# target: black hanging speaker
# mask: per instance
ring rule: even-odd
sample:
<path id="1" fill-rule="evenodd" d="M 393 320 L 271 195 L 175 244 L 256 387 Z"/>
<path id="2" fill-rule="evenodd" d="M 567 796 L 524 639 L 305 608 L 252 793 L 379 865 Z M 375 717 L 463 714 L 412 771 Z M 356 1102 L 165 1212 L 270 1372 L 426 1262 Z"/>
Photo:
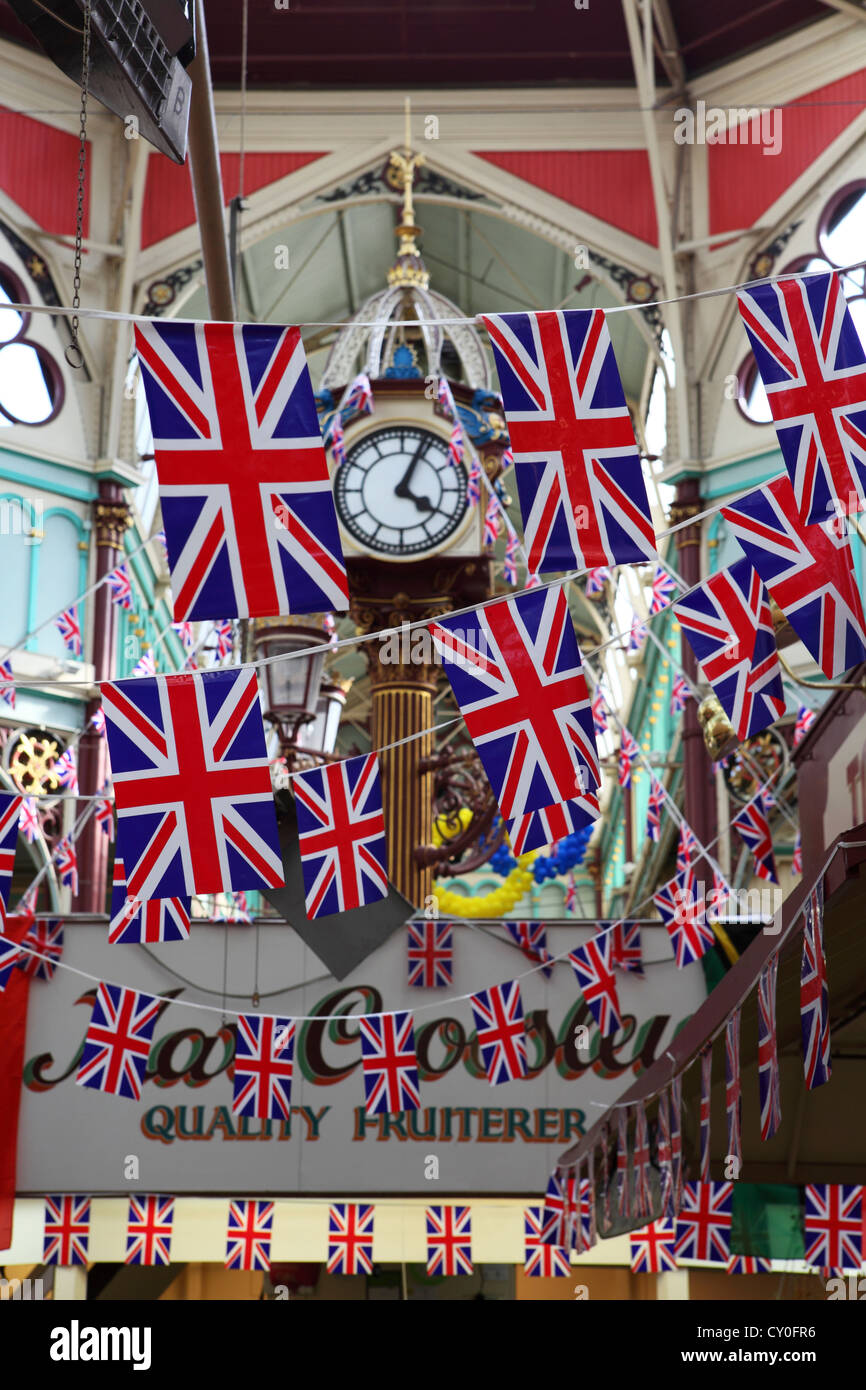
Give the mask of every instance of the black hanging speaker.
<path id="1" fill-rule="evenodd" d="M 135 118 L 137 131 L 155 147 L 180 164 L 185 160 L 191 83 L 185 69 L 195 55 L 194 0 L 91 0 L 91 28 L 89 92 L 121 119 Z M 80 87 L 85 0 L 51 0 L 50 6 L 30 0 L 9 0 L 11 8 L 37 39 L 51 60 Z"/>

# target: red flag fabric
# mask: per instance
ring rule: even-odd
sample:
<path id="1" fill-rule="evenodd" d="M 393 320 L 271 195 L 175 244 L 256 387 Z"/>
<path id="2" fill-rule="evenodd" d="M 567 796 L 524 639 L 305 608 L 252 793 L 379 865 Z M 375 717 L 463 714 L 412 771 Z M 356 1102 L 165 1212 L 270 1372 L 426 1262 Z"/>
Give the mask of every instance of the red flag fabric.
<path id="1" fill-rule="evenodd" d="M 24 1060 L 27 1013 L 30 979 L 23 970 L 13 970 L 3 995 L 0 1011 L 0 1116 L 4 1117 L 0 1130 L 0 1251 L 11 1247 L 16 1186 L 16 1166 L 19 1111 Z M 18 943 L 22 940 L 31 922 L 29 917 L 12 915 L 6 919 L 4 935 Z"/>

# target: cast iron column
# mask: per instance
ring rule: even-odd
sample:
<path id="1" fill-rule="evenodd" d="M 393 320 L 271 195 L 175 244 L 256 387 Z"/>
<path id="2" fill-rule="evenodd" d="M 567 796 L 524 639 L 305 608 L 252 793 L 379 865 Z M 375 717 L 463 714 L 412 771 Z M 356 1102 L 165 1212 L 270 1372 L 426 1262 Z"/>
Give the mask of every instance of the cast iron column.
<path id="1" fill-rule="evenodd" d="M 684 770 L 684 814 L 695 834 L 704 845 L 715 837 L 717 824 L 715 786 L 712 765 L 698 720 L 698 702 L 689 698 L 684 711 L 682 743 Z M 677 567 L 686 585 L 691 586 L 701 579 L 701 524 L 697 523 L 676 533 Z M 671 511 L 671 520 L 674 524 L 695 516 L 702 510 L 699 479 L 687 478 L 677 485 L 676 502 Z M 699 674 L 696 660 L 686 636 L 681 634 L 681 663 L 690 681 L 697 683 Z"/>
<path id="2" fill-rule="evenodd" d="M 114 569 L 122 559 L 123 536 L 132 519 L 121 485 L 103 480 L 99 485 L 99 494 L 93 510 L 96 562 L 94 579 L 100 579 Z M 72 902 L 73 911 L 102 914 L 106 909 L 109 840 L 92 814 L 77 841 L 79 889 Z M 117 617 L 109 586 L 104 583 L 93 595 L 91 601 L 94 605 L 92 651 L 91 656 L 96 682 L 114 677 Z M 98 696 L 87 703 L 85 730 L 79 744 L 78 769 L 80 791 L 83 796 L 97 794 L 109 776 L 106 740 L 92 727 L 91 718 L 102 702 Z M 85 804 L 79 803 L 79 813 Z"/>

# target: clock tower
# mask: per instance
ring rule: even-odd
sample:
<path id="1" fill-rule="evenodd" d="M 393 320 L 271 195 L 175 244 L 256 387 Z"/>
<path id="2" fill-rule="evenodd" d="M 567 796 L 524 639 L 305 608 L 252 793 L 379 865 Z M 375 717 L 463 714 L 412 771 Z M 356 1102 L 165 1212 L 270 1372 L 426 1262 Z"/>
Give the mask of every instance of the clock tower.
<path id="1" fill-rule="evenodd" d="M 336 338 L 323 375 L 319 399 L 325 437 L 338 410 L 343 424 L 343 460 L 331 461 L 335 499 L 349 579 L 352 618 L 360 632 L 393 631 L 484 600 L 493 592 L 491 558 L 483 545 L 483 520 L 489 494 L 478 472 L 495 479 L 508 438 L 499 400 L 491 386 L 489 363 L 474 325 L 452 321 L 462 317 L 459 307 L 429 288 L 429 275 L 418 248 L 421 231 L 414 220 L 413 181 L 423 156 L 411 152 L 407 112 L 406 148 L 391 155 L 387 179 L 403 196 L 396 259 L 389 272 L 387 287 L 370 298 Z M 437 674 L 430 642 L 403 631 L 400 636 L 364 644 L 371 689 L 371 744 L 380 749 L 390 876 L 396 887 L 419 909 L 431 891 L 431 871 L 416 851 L 432 842 L 433 733 L 411 738 L 433 727 Z M 372 412 L 341 407 L 358 372 L 368 376 L 372 394 Z M 469 478 L 474 470 L 481 499 L 474 502 Z M 439 401 L 450 393 L 455 415 Z M 439 393 L 443 377 L 450 391 Z"/>

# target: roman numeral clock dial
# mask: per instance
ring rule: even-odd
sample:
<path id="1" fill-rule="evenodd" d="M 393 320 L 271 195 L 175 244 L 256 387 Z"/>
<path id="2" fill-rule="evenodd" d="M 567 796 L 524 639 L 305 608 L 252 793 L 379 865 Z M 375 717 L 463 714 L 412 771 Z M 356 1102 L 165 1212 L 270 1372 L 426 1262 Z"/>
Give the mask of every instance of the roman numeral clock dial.
<path id="1" fill-rule="evenodd" d="M 334 479 L 334 492 L 337 511 L 342 525 L 359 547 L 370 553 L 392 558 L 419 557 L 439 550 L 461 528 L 467 513 L 467 476 L 464 467 L 450 462 L 447 440 L 423 428 L 409 425 L 393 425 L 368 433 L 348 450 L 345 463 L 337 469 Z"/>

